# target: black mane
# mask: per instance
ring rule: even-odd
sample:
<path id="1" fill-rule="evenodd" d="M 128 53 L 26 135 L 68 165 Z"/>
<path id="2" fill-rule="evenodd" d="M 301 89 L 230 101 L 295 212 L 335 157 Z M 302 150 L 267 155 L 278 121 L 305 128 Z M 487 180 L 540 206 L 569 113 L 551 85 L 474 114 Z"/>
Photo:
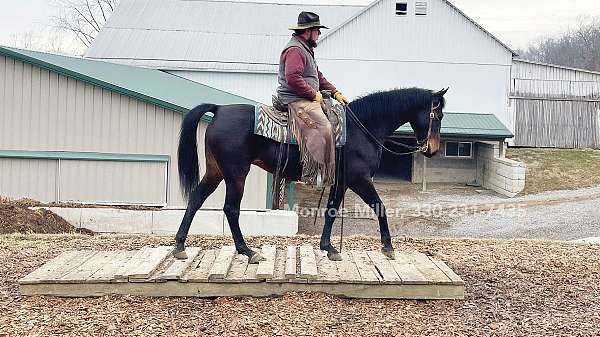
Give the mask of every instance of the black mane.
<path id="1" fill-rule="evenodd" d="M 367 120 L 374 120 L 376 116 L 389 115 L 386 113 L 407 112 L 411 112 L 417 110 L 429 109 L 432 99 L 433 91 L 426 89 L 412 87 L 414 88 L 404 88 L 385 91 L 380 91 L 368 94 L 357 99 L 350 103 L 351 108 L 361 112 L 360 116 Z M 441 104 L 443 109 L 446 101 L 443 98 Z"/>

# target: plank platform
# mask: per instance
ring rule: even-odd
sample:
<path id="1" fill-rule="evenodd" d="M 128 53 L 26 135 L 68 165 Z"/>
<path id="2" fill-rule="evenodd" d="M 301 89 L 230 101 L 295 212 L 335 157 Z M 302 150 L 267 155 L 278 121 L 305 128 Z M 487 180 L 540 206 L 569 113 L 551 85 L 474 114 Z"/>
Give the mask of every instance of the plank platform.
<path id="1" fill-rule="evenodd" d="M 320 292 L 354 298 L 437 299 L 464 299 L 464 281 L 442 261 L 418 252 L 397 252 L 396 260 L 389 260 L 378 251 L 342 251 L 343 261 L 329 261 L 325 253 L 309 245 L 281 247 L 266 245 L 260 248 L 266 259 L 258 264 L 248 264 L 247 257 L 237 254 L 233 246 L 203 250 L 191 247 L 187 248 L 188 260 L 177 260 L 171 256 L 169 247 L 144 247 L 137 251 L 66 251 L 19 280 L 21 294 L 26 295 L 49 295 L 65 297 L 101 296 L 114 294 L 148 296 L 188 296 L 207 297 L 230 296 L 273 296 L 292 291 L 303 292 Z"/>

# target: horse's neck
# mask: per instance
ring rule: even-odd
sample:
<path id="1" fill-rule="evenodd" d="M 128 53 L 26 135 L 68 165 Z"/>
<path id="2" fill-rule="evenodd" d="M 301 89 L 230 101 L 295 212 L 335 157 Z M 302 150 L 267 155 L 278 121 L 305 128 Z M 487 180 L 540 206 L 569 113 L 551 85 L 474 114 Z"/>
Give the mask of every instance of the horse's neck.
<path id="1" fill-rule="evenodd" d="M 369 131 L 379 140 L 382 141 L 393 134 L 398 128 L 409 120 L 409 111 L 399 113 L 394 111 L 390 108 L 375 111 L 376 108 L 367 107 L 367 108 L 358 113 L 358 117 Z M 369 116 L 369 118 L 365 118 L 365 116 Z"/>

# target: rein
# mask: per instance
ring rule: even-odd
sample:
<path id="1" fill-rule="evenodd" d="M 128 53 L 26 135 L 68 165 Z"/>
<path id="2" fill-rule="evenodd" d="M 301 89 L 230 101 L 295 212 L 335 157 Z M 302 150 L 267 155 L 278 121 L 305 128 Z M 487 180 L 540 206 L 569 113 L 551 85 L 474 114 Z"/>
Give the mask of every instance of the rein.
<path id="1" fill-rule="evenodd" d="M 427 134 L 425 141 L 421 142 L 417 141 L 419 143 L 424 144 L 416 147 L 406 145 L 402 143 L 391 140 L 387 140 L 392 144 L 406 148 L 412 151 L 407 152 L 397 152 L 392 150 L 387 147 L 374 136 L 359 119 L 353 111 L 348 104 L 344 105 L 347 110 L 349 114 L 363 132 L 367 135 L 380 147 L 390 153 L 397 156 L 403 156 L 421 152 L 424 153 L 428 150 L 429 146 L 429 140 L 431 133 L 432 127 L 432 123 L 434 119 L 438 119 L 434 111 L 440 107 L 441 103 L 439 103 L 434 107 L 432 101 L 430 114 L 429 118 L 429 122 Z"/>

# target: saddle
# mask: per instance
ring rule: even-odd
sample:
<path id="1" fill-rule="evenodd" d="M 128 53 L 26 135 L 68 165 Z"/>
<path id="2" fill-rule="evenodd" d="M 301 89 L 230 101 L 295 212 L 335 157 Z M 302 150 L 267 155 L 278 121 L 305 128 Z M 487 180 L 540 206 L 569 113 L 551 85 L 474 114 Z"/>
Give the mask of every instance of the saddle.
<path id="1" fill-rule="evenodd" d="M 283 104 L 278 100 L 277 96 L 273 96 L 273 106 L 259 104 L 255 106 L 255 115 L 254 134 L 258 135 L 283 143 L 297 145 L 297 141 L 289 128 L 289 116 L 287 106 Z M 325 99 L 322 106 L 326 116 L 331 124 L 336 146 L 340 147 L 346 144 L 346 115 L 344 107 L 338 104 L 333 104 L 333 99 Z"/>

